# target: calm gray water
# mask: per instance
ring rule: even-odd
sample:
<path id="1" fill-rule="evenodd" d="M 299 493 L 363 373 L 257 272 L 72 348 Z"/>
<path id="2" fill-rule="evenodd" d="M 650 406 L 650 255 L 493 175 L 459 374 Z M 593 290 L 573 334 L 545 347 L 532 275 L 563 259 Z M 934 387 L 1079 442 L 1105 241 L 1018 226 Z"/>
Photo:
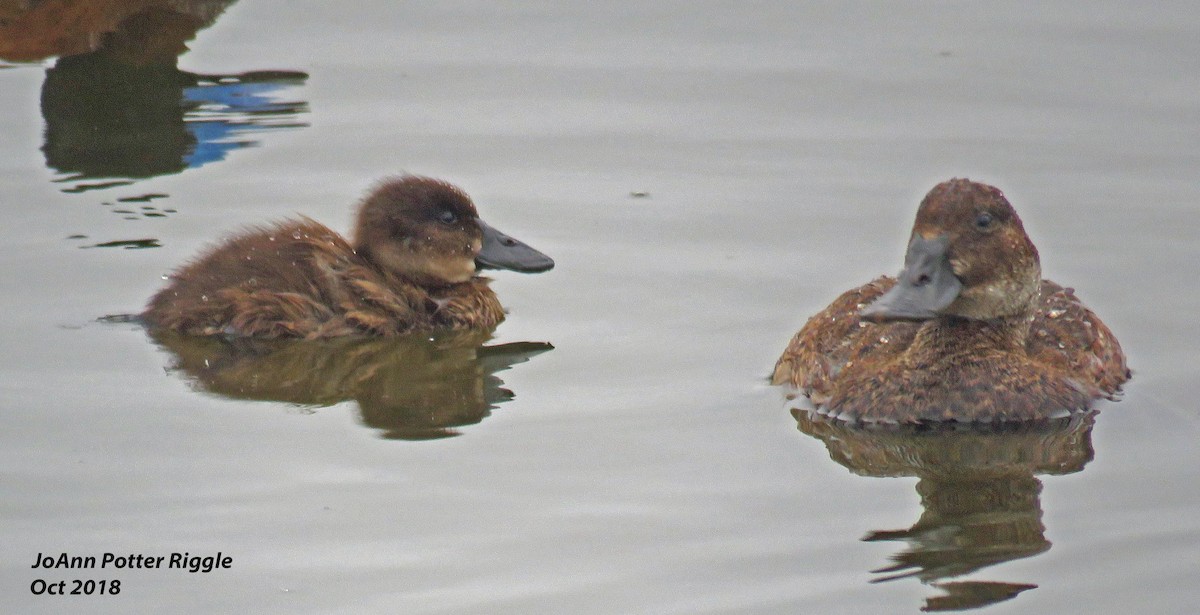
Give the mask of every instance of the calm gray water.
<path id="1" fill-rule="evenodd" d="M 904 613 L 985 605 L 988 613 L 1189 613 L 1200 600 L 1200 414 L 1196 402 L 1200 256 L 1200 11 L 1190 2 L 1139 4 L 765 2 L 572 3 L 174 2 L 136 16 L 116 2 L 69 33 L 33 31 L 21 2 L 0 2 L 0 165 L 5 223 L 0 228 L 0 422 L 0 593 L 13 612 L 524 613 Z M 992 182 L 1006 191 L 1040 250 L 1046 276 L 1074 287 L 1120 337 L 1136 373 L 1122 402 L 1101 404 L 1098 416 L 1046 432 L 877 437 L 796 421 L 765 377 L 794 330 L 843 290 L 899 268 L 915 204 L 934 183 L 954 175 Z M 103 314 L 137 312 L 174 266 L 235 228 L 301 213 L 347 231 L 353 202 L 380 177 L 400 172 L 436 175 L 463 186 L 490 222 L 557 258 L 557 269 L 534 277 L 499 271 L 494 285 L 511 314 L 485 352 L 452 344 L 290 350 L 261 363 L 240 363 L 234 349 L 154 341 L 136 326 L 95 322 Z M 229 555 L 231 567 L 206 573 L 174 569 L 33 570 L 36 555 L 103 555 Z M 118 595 L 33 596 L 36 580 L 120 580 Z M 275 386 L 292 373 L 304 390 Z M 429 391 L 398 402 L 387 392 Z M 210 379 L 213 364 L 236 366 Z"/>

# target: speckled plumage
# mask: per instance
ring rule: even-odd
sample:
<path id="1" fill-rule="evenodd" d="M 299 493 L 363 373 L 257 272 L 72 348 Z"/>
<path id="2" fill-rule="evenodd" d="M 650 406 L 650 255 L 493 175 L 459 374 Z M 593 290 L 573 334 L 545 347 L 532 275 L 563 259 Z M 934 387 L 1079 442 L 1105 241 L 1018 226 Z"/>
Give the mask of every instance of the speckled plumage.
<path id="1" fill-rule="evenodd" d="M 922 203 L 913 232 L 914 245 L 928 238 L 946 237 L 945 262 L 963 288 L 957 297 L 934 314 L 880 319 L 865 319 L 862 312 L 898 285 L 896 278 L 882 277 L 842 294 L 830 306 L 812 317 L 791 341 L 776 365 L 772 382 L 791 386 L 810 398 L 818 412 L 850 421 L 897 423 L 948 421 L 997 421 L 1045 419 L 1084 409 L 1096 398 L 1115 396 L 1129 375 L 1121 347 L 1109 329 L 1069 289 L 1041 278 L 1037 252 L 1007 200 L 995 188 L 966 180 L 952 180 L 935 187 Z M 990 228 L 980 230 L 975 223 L 986 212 Z"/>
<path id="2" fill-rule="evenodd" d="M 474 206 L 463 192 L 448 184 L 427 178 L 409 177 L 382 183 L 361 205 L 353 244 L 330 229 L 308 218 L 245 231 L 214 247 L 173 274 L 169 285 L 154 295 L 142 317 L 149 326 L 196 335 L 227 335 L 269 338 L 285 337 L 320 338 L 359 334 L 387 336 L 438 328 L 491 330 L 504 319 L 504 312 L 487 279 L 473 274 L 482 242 Z"/>

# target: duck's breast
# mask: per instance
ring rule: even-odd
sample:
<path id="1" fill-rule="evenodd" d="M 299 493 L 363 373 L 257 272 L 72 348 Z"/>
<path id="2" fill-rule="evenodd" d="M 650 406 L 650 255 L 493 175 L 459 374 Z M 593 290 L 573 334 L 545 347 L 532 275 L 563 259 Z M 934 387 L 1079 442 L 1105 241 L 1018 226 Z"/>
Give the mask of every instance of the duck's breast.
<path id="1" fill-rule="evenodd" d="M 901 355 L 911 342 L 918 327 L 916 323 L 902 321 L 886 323 L 875 323 L 864 320 L 859 316 L 861 309 L 889 290 L 896 282 L 892 277 L 882 276 L 866 284 L 843 293 L 826 308 L 809 319 L 791 341 L 777 362 L 772 378 L 773 384 L 794 386 L 819 405 L 831 394 L 838 376 L 847 365 L 865 362 L 876 364 L 886 363 Z"/>

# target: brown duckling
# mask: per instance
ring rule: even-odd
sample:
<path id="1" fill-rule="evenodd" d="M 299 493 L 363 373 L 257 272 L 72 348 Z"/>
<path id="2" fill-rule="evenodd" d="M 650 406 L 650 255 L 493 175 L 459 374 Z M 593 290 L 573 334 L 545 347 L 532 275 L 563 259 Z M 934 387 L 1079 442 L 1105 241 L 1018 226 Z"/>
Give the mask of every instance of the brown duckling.
<path id="1" fill-rule="evenodd" d="M 499 268 L 531 273 L 550 270 L 554 264 L 551 258 L 482 222 L 471 199 L 462 190 L 446 182 L 425 177 L 407 176 L 382 182 L 360 203 L 352 242 L 308 217 L 249 230 L 213 247 L 171 275 L 169 284 L 152 298 L 141 318 L 150 326 L 196 335 L 320 338 L 359 334 L 388 336 L 440 328 L 490 330 L 504 319 L 504 310 L 485 278 L 476 275 L 479 268 Z"/>
<path id="2" fill-rule="evenodd" d="M 993 186 L 956 178 L 933 187 L 920 205 L 899 279 L 884 276 L 847 292 L 814 317 L 795 335 L 775 366 L 772 382 L 795 387 L 812 401 L 818 413 L 849 421 L 870 423 L 977 422 L 1049 419 L 1085 409 L 1098 397 L 1113 399 L 1130 376 L 1122 349 L 1107 326 L 1075 296 L 1074 291 L 1042 278 L 1038 253 L 1004 194 Z"/>

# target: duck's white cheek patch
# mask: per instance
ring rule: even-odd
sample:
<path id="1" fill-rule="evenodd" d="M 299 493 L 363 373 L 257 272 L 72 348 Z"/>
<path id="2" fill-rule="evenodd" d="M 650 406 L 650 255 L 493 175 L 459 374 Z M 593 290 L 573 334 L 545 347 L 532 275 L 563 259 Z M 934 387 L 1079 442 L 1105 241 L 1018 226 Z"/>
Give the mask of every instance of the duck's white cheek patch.
<path id="1" fill-rule="evenodd" d="M 458 264 L 459 275 L 452 281 L 460 282 L 464 282 L 469 280 L 475 275 L 476 267 L 473 257 L 466 259 L 462 259 Z"/>
<path id="2" fill-rule="evenodd" d="M 956 276 L 962 278 L 966 272 L 967 268 L 967 264 L 963 261 L 959 259 L 950 259 L 949 262 L 951 269 Z"/>
<path id="3" fill-rule="evenodd" d="M 430 273 L 435 277 L 451 283 L 459 283 L 468 281 L 473 277 L 476 268 L 473 258 L 446 258 L 446 259 L 429 260 L 427 267 Z"/>
<path id="4" fill-rule="evenodd" d="M 393 244 L 377 250 L 375 254 L 376 262 L 386 268 L 401 274 L 423 280 L 451 283 L 461 283 L 469 280 L 475 275 L 475 265 L 473 255 L 454 257 L 435 256 L 426 252 L 415 252 L 401 249 L 398 245 Z"/>

